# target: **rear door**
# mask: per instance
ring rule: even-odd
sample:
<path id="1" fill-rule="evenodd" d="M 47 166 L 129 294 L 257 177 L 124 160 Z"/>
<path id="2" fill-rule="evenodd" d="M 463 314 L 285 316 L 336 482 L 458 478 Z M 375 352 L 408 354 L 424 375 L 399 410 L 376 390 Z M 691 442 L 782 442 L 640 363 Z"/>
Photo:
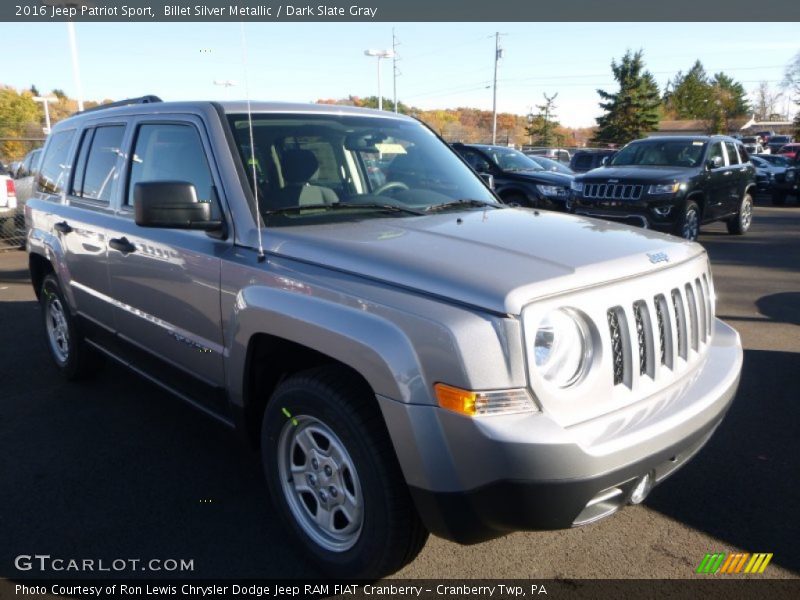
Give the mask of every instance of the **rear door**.
<path id="1" fill-rule="evenodd" d="M 745 179 L 746 179 L 746 163 L 743 163 L 741 158 L 738 153 L 735 142 L 725 141 L 724 144 L 727 158 L 726 177 L 728 180 L 726 193 L 721 210 L 722 216 L 735 214 L 739 210 L 739 206 L 743 196 Z"/>
<path id="2" fill-rule="evenodd" d="M 220 311 L 220 279 L 221 257 L 231 243 L 202 231 L 147 228 L 139 227 L 134 220 L 134 188 L 136 183 L 150 181 L 184 181 L 194 184 L 199 201 L 211 203 L 214 218 L 221 217 L 218 178 L 210 145 L 201 119 L 186 114 L 173 117 L 139 117 L 133 123 L 130 150 L 125 169 L 125 183 L 119 208 L 109 234 L 108 264 L 111 292 L 115 302 L 115 325 L 119 335 L 124 341 L 207 385 L 220 388 L 224 385 L 223 350 Z"/>
<path id="3" fill-rule="evenodd" d="M 707 163 L 718 157 L 722 162 L 721 166 L 717 168 L 709 168 L 707 190 L 706 205 L 703 220 L 714 220 L 720 217 L 725 211 L 726 202 L 729 195 L 729 190 L 732 174 L 728 169 L 725 152 L 721 141 L 715 141 L 709 144 L 709 148 L 707 156 Z"/>

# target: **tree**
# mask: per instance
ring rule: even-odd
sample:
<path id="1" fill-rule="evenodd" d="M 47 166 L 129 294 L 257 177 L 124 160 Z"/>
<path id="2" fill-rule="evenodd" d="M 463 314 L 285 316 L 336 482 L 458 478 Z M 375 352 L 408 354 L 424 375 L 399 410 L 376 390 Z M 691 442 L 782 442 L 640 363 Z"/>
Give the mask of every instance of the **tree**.
<path id="1" fill-rule="evenodd" d="M 800 108 L 800 52 L 798 52 L 787 66 L 782 86 L 788 93 L 790 93 L 795 104 Z M 794 119 L 795 134 L 800 136 L 800 111 L 798 111 Z"/>
<path id="2" fill-rule="evenodd" d="M 30 93 L 35 97 L 41 96 L 40 95 L 39 90 L 35 84 L 32 84 L 30 88 Z"/>
<path id="3" fill-rule="evenodd" d="M 622 144 L 641 137 L 646 133 L 656 130 L 659 122 L 660 92 L 652 74 L 645 70 L 642 49 L 635 53 L 628 50 L 620 62 L 612 60 L 611 67 L 615 79 L 619 84 L 619 92 L 611 93 L 597 89 L 602 100 L 599 104 L 606 114 L 596 119 L 598 128 L 594 141 L 602 143 Z"/>
<path id="4" fill-rule="evenodd" d="M 543 94 L 545 100 L 544 104 L 535 106 L 539 109 L 538 115 L 531 115 L 531 119 L 530 123 L 526 129 L 526 134 L 530 137 L 533 144 L 545 146 L 552 146 L 557 135 L 555 129 L 561 125 L 555 119 L 555 100 L 559 93 L 550 96 Z"/>
<path id="5" fill-rule="evenodd" d="M 670 83 L 672 91 L 665 95 L 664 103 L 675 115 L 676 119 L 705 119 L 708 115 L 708 105 L 711 85 L 709 79 L 701 62 L 698 59 L 687 73 L 678 72 L 675 77 Z"/>
<path id="6" fill-rule="evenodd" d="M 756 120 L 768 120 L 774 112 L 778 101 L 781 96 L 781 92 L 774 92 L 766 81 L 762 81 L 754 93 L 754 98 L 753 105 L 754 115 Z"/>
<path id="7" fill-rule="evenodd" d="M 721 99 L 724 103 L 724 108 L 728 118 L 742 117 L 750 114 L 750 106 L 744 86 L 723 72 L 719 72 L 714 75 L 711 81 L 712 92 L 716 99 Z"/>
<path id="8" fill-rule="evenodd" d="M 40 125 L 40 108 L 33 99 L 29 91 L 18 93 L 15 89 L 3 86 L 0 90 L 0 137 L 5 138 L 24 137 L 29 136 L 32 128 Z M 12 140 L 0 142 L 0 155 L 10 159 L 17 159 L 22 157 L 28 149 L 28 145 L 21 141 Z"/>

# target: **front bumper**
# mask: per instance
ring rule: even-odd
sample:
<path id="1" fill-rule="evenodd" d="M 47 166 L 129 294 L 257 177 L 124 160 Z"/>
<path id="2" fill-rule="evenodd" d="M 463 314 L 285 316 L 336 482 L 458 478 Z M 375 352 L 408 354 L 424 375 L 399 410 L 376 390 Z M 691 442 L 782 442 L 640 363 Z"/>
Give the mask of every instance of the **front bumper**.
<path id="1" fill-rule="evenodd" d="M 579 215 L 609 220 L 635 226 L 669 232 L 674 229 L 681 216 L 682 196 L 655 196 L 634 201 L 616 200 L 605 200 L 587 199 L 573 194 L 567 203 L 568 211 Z M 667 215 L 660 215 L 654 211 L 654 207 L 670 207 Z"/>
<path id="2" fill-rule="evenodd" d="M 488 417 L 473 419 L 430 406 L 409 405 L 378 397 L 399 460 L 421 518 L 432 533 L 460 543 L 476 543 L 517 530 L 563 529 L 590 522 L 609 515 L 626 504 L 635 485 L 648 473 L 658 483 L 679 468 L 704 445 L 723 418 L 737 390 L 743 355 L 737 332 L 717 320 L 712 344 L 703 362 L 690 377 L 692 382 L 680 381 L 658 394 L 603 417 L 569 427 L 561 427 L 544 413 Z"/>

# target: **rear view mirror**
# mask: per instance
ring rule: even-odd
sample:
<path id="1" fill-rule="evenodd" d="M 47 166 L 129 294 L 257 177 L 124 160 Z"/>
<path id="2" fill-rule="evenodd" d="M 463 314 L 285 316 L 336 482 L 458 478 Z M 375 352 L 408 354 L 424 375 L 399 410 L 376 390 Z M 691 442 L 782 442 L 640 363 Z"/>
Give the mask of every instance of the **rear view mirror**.
<path id="1" fill-rule="evenodd" d="M 222 221 L 211 220 L 211 203 L 198 201 L 195 188 L 191 183 L 180 181 L 152 181 L 137 183 L 134 188 L 135 224 L 145 227 L 187 229 L 213 231 L 222 228 Z"/>

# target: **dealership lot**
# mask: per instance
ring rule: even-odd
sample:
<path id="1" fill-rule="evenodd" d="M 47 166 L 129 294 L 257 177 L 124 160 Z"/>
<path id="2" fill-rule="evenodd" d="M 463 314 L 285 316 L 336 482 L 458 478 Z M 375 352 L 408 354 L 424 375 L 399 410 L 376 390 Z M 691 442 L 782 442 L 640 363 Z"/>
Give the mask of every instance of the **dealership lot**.
<path id="1" fill-rule="evenodd" d="M 280 523 L 273 516 L 257 456 L 238 447 L 234 434 L 118 366 L 108 366 L 97 379 L 79 384 L 62 384 L 47 355 L 38 310 L 28 280 L 24 252 L 0 253 L 0 448 L 0 470 L 6 483 L 0 502 L 0 576 L 16 579 L 32 575 L 14 569 L 14 556 L 23 552 L 81 559 L 193 559 L 194 577 L 305 577 L 315 575 L 299 553 L 288 545 Z M 643 506 L 632 507 L 598 524 L 570 531 L 519 533 L 477 546 L 463 547 L 432 537 L 418 559 L 397 575 L 411 577 L 691 577 L 706 552 L 774 552 L 765 576 L 796 577 L 800 574 L 800 553 L 797 548 L 800 489 L 796 482 L 800 440 L 797 435 L 800 361 L 800 208 L 789 208 L 757 207 L 752 231 L 744 237 L 729 236 L 721 224 L 706 227 L 700 239 L 711 255 L 718 297 L 717 314 L 740 331 L 746 352 L 740 391 L 729 414 L 706 448 L 683 470 L 653 492 Z"/>

